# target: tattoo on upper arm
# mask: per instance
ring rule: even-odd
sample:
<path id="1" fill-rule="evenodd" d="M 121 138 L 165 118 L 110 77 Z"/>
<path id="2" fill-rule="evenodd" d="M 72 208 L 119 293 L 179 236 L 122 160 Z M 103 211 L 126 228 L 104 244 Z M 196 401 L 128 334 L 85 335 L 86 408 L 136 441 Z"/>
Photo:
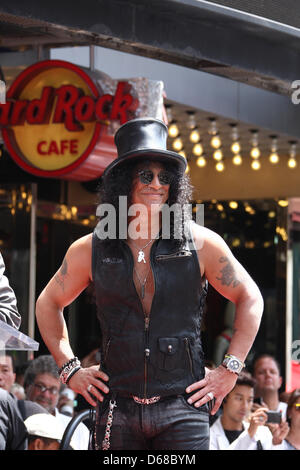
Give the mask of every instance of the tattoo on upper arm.
<path id="1" fill-rule="evenodd" d="M 220 280 L 222 283 L 222 285 L 225 285 L 230 286 L 232 283 L 232 287 L 237 287 L 240 283 L 240 281 L 236 278 L 236 274 L 233 267 L 229 261 L 227 257 L 220 257 L 219 262 L 222 263 L 226 263 L 220 271 L 221 271 L 221 277 L 216 277 L 216 279 Z"/>
<path id="2" fill-rule="evenodd" d="M 67 262 L 65 257 L 62 264 L 62 265 L 59 271 L 55 276 L 54 278 L 57 283 L 61 288 L 64 292 L 64 278 L 67 274 Z"/>
<path id="3" fill-rule="evenodd" d="M 66 275 L 67 273 L 67 266 L 68 268 L 66 258 L 64 258 L 61 268 L 61 271 L 62 275 Z"/>

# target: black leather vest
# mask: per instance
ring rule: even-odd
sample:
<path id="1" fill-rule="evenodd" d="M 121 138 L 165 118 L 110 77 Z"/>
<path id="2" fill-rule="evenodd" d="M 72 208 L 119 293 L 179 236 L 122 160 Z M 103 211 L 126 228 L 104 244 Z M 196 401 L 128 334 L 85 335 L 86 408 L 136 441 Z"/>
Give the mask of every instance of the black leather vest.
<path id="1" fill-rule="evenodd" d="M 203 287 L 196 250 L 187 248 L 179 251 L 173 240 L 156 240 L 151 247 L 150 260 L 155 282 L 155 292 L 152 303 L 148 328 L 146 328 L 142 306 L 133 281 L 133 257 L 130 249 L 125 241 L 100 240 L 94 231 L 93 238 L 92 271 L 96 297 L 97 309 L 102 335 L 101 356 L 101 367 L 108 374 L 110 390 L 126 396 L 135 395 L 146 398 L 159 395 L 164 396 L 183 393 L 188 385 L 204 377 L 204 365 L 200 334 L 200 326 L 207 285 Z"/>

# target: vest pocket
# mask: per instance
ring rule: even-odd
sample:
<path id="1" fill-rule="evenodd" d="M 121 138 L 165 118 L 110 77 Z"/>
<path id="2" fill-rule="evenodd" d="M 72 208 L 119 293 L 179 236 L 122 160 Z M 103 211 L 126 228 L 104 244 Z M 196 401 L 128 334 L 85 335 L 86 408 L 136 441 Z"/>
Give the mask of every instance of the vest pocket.
<path id="1" fill-rule="evenodd" d="M 193 362 L 193 358 L 191 348 L 190 339 L 187 337 L 182 338 L 176 337 L 166 337 L 162 338 L 158 338 L 158 365 L 159 369 L 167 371 L 178 369 L 183 369 L 188 370 L 193 379 L 196 380 L 195 377 Z"/>
<path id="2" fill-rule="evenodd" d="M 178 357 L 180 341 L 179 338 L 173 337 L 167 337 L 165 338 L 158 338 L 159 355 L 158 362 L 158 368 L 165 370 L 171 370 L 180 366 L 178 363 Z"/>

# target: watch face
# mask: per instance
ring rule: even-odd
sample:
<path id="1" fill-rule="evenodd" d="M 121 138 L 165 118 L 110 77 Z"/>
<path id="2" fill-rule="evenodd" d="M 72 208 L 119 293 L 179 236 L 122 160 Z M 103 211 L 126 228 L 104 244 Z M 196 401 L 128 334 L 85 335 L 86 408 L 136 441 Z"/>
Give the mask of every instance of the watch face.
<path id="1" fill-rule="evenodd" d="M 229 361 L 228 366 L 228 367 L 234 371 L 237 371 L 239 369 L 239 365 L 240 366 L 238 361 L 234 359 L 233 359 Z"/>

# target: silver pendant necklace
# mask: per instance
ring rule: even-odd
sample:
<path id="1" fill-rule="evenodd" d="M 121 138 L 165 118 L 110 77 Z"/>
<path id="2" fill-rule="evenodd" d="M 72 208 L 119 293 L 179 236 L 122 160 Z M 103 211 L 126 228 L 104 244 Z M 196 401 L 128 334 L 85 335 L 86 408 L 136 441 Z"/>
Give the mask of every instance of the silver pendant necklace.
<path id="1" fill-rule="evenodd" d="M 136 274 L 136 275 L 141 286 L 141 298 L 144 299 L 145 295 L 145 288 L 146 282 L 150 271 L 150 267 L 145 278 L 143 282 L 141 280 L 135 267 L 134 266 L 134 270 Z"/>
<path id="2" fill-rule="evenodd" d="M 157 236 L 149 241 L 147 243 L 144 247 L 141 248 L 137 246 L 133 240 L 131 238 L 131 241 L 135 247 L 140 251 L 138 251 L 138 255 L 137 262 L 139 263 L 143 262 L 146 263 L 146 260 L 144 251 L 147 246 L 154 240 L 157 239 L 159 234 L 157 234 Z"/>

